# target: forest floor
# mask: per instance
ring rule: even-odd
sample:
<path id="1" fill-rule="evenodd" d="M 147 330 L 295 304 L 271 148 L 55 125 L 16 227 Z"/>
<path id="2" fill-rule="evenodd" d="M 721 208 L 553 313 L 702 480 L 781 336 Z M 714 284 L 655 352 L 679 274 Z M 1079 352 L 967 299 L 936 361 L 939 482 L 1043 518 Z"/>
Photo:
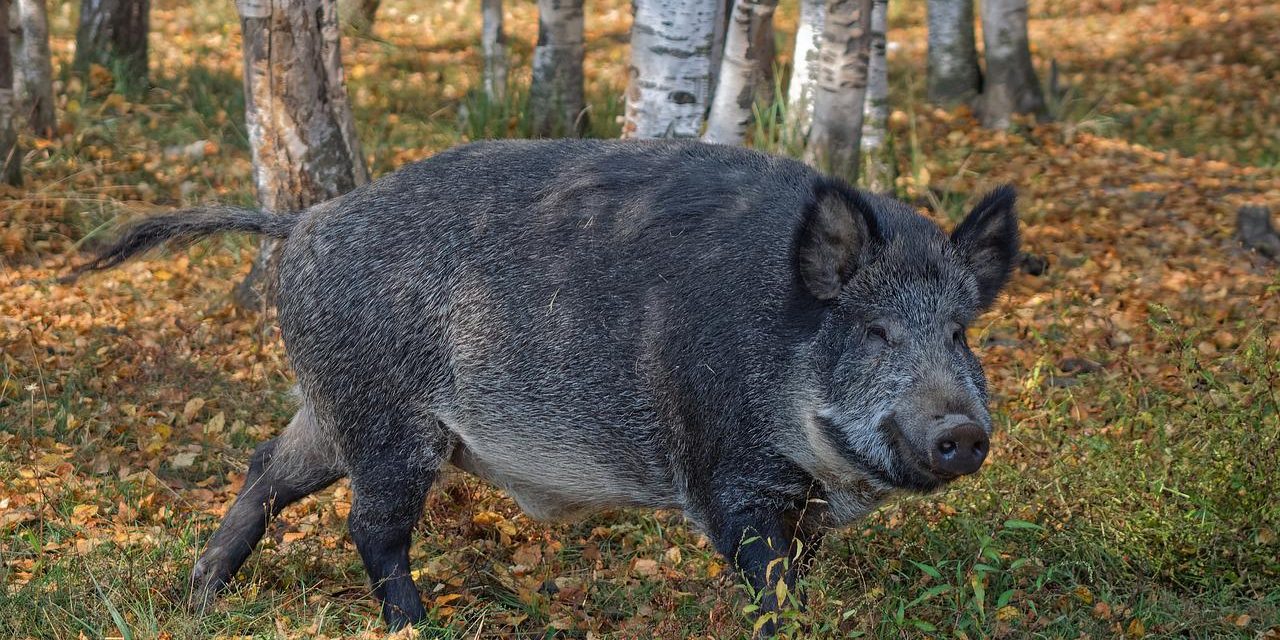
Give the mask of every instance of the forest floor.
<path id="1" fill-rule="evenodd" d="M 899 500 L 827 540 L 808 583 L 810 609 L 783 622 L 791 637 L 1280 637 L 1280 268 L 1243 249 L 1234 236 L 1235 212 L 1241 204 L 1280 206 L 1280 5 L 1266 0 L 1032 0 L 1031 36 L 1045 81 L 1050 58 L 1058 68 L 1052 123 L 1021 122 L 1013 132 L 984 132 L 965 111 L 945 112 L 923 103 L 923 3 L 894 3 L 892 137 L 899 193 L 948 226 L 981 190 L 1010 181 L 1020 188 L 1027 251 L 1048 261 L 1039 276 L 1023 271 L 971 336 L 991 380 L 999 432 L 986 470 L 936 495 Z M 76 3 L 59 0 L 51 7 L 63 133 L 53 142 L 27 138 L 26 185 L 0 195 L 0 636 L 45 638 L 374 637 L 382 631 L 345 523 L 351 493 L 343 482 L 284 513 L 217 609 L 198 617 L 183 609 L 188 570 L 238 487 L 253 445 L 277 433 L 290 417 L 290 371 L 271 321 L 229 306 L 230 287 L 247 270 L 254 243 L 233 236 L 60 285 L 81 241 L 120 219 L 199 202 L 253 203 L 254 194 L 242 115 L 239 31 L 232 2 L 157 0 L 152 11 L 152 89 L 130 97 L 106 68 L 78 78 L 68 73 Z M 425 635 L 449 637 L 732 638 L 751 624 L 747 598 L 705 540 L 674 513 L 612 512 L 569 526 L 531 522 L 501 492 L 459 475 L 433 493 L 413 553 L 416 579 L 431 609 Z M 478 3 L 386 1 L 372 34 L 343 41 L 362 145 L 376 175 L 471 138 L 523 135 L 520 101 L 537 24 L 533 2 L 509 3 L 514 83 L 512 104 L 487 105 L 472 94 L 480 70 Z M 616 136 L 626 69 L 629 4 L 605 0 L 587 8 L 587 70 L 593 136 Z M 780 9 L 779 52 L 790 51 L 795 6 Z M 762 126 L 755 145 L 780 146 Z"/>

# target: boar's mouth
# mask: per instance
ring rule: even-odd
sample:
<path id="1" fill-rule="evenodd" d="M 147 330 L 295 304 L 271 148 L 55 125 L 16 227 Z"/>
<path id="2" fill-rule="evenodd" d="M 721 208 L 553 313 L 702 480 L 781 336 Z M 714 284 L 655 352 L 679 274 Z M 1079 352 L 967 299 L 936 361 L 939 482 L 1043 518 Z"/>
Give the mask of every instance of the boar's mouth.
<path id="1" fill-rule="evenodd" d="M 956 476 L 944 477 L 930 471 L 927 456 L 916 447 L 906 435 L 892 414 L 877 425 L 878 434 L 888 446 L 889 456 L 884 458 L 870 454 L 853 446 L 838 422 L 825 415 L 815 415 L 814 418 L 828 441 L 834 446 L 840 456 L 883 486 L 923 493 L 934 491 Z"/>
<path id="2" fill-rule="evenodd" d="M 898 479 L 893 485 L 903 489 L 924 493 L 935 491 L 960 476 L 955 474 L 934 470 L 930 464 L 928 454 L 918 446 L 906 433 L 895 414 L 890 414 L 879 425 L 880 430 L 891 443 L 890 448 L 895 458 Z"/>

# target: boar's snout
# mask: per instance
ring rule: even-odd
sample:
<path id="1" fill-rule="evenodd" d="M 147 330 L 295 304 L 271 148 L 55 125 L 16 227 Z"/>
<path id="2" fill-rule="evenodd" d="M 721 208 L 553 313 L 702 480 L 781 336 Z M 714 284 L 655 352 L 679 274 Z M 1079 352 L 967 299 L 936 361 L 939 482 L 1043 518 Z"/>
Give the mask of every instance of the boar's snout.
<path id="1" fill-rule="evenodd" d="M 931 470 L 936 474 L 943 477 L 952 477 L 974 473 L 981 467 L 989 450 L 989 441 L 987 433 L 967 416 L 953 414 L 944 416 L 936 423 L 930 457 Z"/>

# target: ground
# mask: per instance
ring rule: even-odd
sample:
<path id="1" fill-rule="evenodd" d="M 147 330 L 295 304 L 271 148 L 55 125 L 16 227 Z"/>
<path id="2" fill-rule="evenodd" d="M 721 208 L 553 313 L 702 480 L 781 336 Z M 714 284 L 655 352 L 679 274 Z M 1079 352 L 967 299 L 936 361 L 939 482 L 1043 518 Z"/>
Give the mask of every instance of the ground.
<path id="1" fill-rule="evenodd" d="M 923 103 L 923 3 L 894 3 L 892 138 L 898 193 L 947 226 L 985 189 L 1008 181 L 1018 186 L 1027 251 L 1048 267 L 1020 269 L 1007 293 L 970 333 L 991 379 L 999 431 L 988 468 L 942 493 L 897 501 L 828 540 L 807 583 L 810 609 L 782 621 L 791 637 L 1280 637 L 1280 470 L 1280 267 L 1242 248 L 1233 235 L 1239 205 L 1280 205 L 1280 6 L 1265 0 L 1182 2 L 1139 0 L 1032 0 L 1031 38 L 1044 81 L 1055 65 L 1051 123 L 1020 122 L 1012 132 L 983 132 L 965 110 L 946 112 Z M 277 433 L 290 416 L 290 371 L 271 321 L 228 306 L 230 286 L 247 270 L 254 243 L 234 236 L 66 284 L 58 281 L 86 237 L 90 243 L 116 220 L 199 202 L 252 203 L 254 196 L 242 117 L 238 27 L 231 2 L 157 0 L 152 11 L 152 88 L 139 95 L 106 68 L 78 77 L 68 72 L 77 3 L 59 0 L 51 6 L 62 129 L 53 142 L 26 138 L 26 186 L 0 191 L 0 635 L 55 638 L 343 637 L 381 634 L 376 608 L 343 522 L 351 494 L 343 483 L 285 512 L 220 606 L 201 618 L 183 609 L 187 573 L 239 483 L 254 444 Z M 416 578 L 431 608 L 424 634 L 448 637 L 726 638 L 742 636 L 752 621 L 750 601 L 703 539 L 674 513 L 611 512 L 571 526 L 531 523 L 499 491 L 457 476 L 433 494 L 414 551 Z M 470 138 L 522 135 L 521 105 L 537 24 L 532 2 L 508 3 L 515 85 L 511 104 L 489 105 L 472 94 L 480 70 L 478 3 L 386 1 L 372 34 L 351 34 L 343 43 L 361 140 L 375 175 Z M 603 0 L 587 6 L 588 82 L 592 135 L 617 135 L 630 15 L 626 2 Z M 778 50 L 789 51 L 796 6 L 783 3 Z M 754 131 L 756 146 L 789 149 L 774 126 Z"/>

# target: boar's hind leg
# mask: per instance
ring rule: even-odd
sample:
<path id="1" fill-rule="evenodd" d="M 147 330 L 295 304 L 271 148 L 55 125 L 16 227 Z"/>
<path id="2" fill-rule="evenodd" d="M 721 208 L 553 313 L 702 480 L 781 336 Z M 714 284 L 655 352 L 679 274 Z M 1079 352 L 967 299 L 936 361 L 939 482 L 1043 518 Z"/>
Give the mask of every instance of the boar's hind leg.
<path id="1" fill-rule="evenodd" d="M 352 507 L 349 516 L 349 530 L 367 571 L 375 595 L 381 603 L 384 620 L 393 631 L 420 621 L 426 614 L 411 574 L 409 554 L 412 532 L 422 515 L 426 496 L 440 468 L 448 457 L 449 442 L 441 426 L 432 420 L 430 425 L 425 429 L 369 429 L 366 433 L 395 434 L 383 440 L 376 438 L 361 445 L 351 464 Z M 415 421 L 408 424 L 419 425 L 429 421 Z"/>
<path id="2" fill-rule="evenodd" d="M 345 475 L 328 440 L 317 428 L 310 410 L 304 405 L 281 436 L 261 444 L 253 454 L 243 487 L 192 571 L 190 604 L 198 610 L 208 606 L 239 569 L 264 534 L 269 520 L 290 504 L 326 487 Z"/>

